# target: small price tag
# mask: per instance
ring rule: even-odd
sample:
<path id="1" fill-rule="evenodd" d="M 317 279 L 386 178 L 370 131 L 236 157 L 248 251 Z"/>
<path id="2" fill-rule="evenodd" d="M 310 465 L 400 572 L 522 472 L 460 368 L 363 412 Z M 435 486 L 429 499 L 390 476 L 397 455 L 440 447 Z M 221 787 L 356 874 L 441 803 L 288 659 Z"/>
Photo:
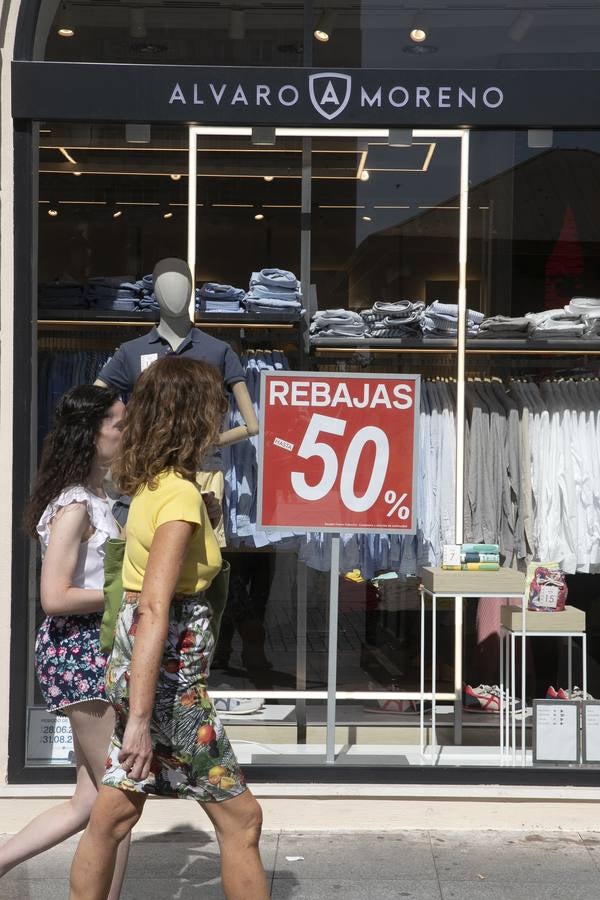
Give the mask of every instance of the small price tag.
<path id="1" fill-rule="evenodd" d="M 461 545 L 444 545 L 443 547 L 442 564 L 444 568 L 461 567 Z"/>

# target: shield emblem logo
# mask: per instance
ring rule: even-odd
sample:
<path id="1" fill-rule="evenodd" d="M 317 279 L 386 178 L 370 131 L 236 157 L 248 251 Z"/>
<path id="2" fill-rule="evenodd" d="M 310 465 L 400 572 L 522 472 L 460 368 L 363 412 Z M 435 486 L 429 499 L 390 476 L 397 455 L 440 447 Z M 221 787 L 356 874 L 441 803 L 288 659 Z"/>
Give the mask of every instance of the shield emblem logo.
<path id="1" fill-rule="evenodd" d="M 318 113 L 328 120 L 332 120 L 341 114 L 347 106 L 351 95 L 352 80 L 350 75 L 330 72 L 309 75 L 309 93 L 312 104 Z"/>

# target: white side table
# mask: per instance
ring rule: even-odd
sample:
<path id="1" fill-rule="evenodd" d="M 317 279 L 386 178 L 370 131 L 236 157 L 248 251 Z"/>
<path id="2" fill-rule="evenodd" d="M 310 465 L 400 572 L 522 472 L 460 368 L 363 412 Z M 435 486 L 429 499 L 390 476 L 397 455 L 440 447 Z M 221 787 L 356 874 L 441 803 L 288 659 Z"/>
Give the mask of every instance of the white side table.
<path id="1" fill-rule="evenodd" d="M 521 765 L 526 766 L 526 643 L 528 638 L 543 637 L 566 637 L 568 641 L 568 690 L 570 695 L 573 685 L 572 671 L 573 663 L 572 644 L 574 637 L 582 641 L 582 678 L 583 696 L 587 696 L 587 649 L 586 616 L 584 611 L 568 606 L 562 612 L 542 612 L 526 610 L 524 616 L 522 608 L 507 606 L 501 610 L 502 618 L 500 657 L 501 680 L 510 673 L 510 682 L 506 704 L 501 707 L 501 742 L 501 762 L 511 760 L 514 767 L 517 763 L 516 723 L 518 712 L 516 706 L 516 653 L 517 639 L 521 638 Z"/>
<path id="2" fill-rule="evenodd" d="M 438 750 L 436 701 L 443 698 L 437 692 L 437 637 L 436 633 L 437 601 L 439 597 L 453 597 L 455 601 L 454 610 L 454 626 L 455 668 L 454 692 L 450 695 L 454 701 L 455 716 L 461 714 L 462 695 L 463 601 L 482 598 L 515 599 L 522 601 L 525 587 L 525 574 L 509 569 L 477 572 L 444 570 L 440 567 L 424 567 L 422 571 L 422 582 L 420 592 L 421 603 L 420 704 L 420 745 L 422 758 L 426 756 L 424 709 L 424 703 L 427 698 L 425 690 L 425 620 L 426 616 L 425 595 L 431 597 L 432 607 L 431 690 L 431 763 L 435 764 Z M 499 757 L 503 759 L 505 721 L 503 672 L 501 664 L 501 683 Z"/>

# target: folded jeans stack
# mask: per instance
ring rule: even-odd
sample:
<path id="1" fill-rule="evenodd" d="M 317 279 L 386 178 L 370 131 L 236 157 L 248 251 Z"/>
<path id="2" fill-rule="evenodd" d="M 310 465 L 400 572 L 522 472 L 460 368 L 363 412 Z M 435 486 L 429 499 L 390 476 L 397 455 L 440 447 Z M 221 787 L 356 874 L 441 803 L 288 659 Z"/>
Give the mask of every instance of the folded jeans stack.
<path id="1" fill-rule="evenodd" d="M 344 309 L 331 309 L 317 312 L 313 317 L 310 327 L 310 333 L 313 338 L 328 337 L 349 337 L 360 338 L 365 336 L 367 332 L 367 325 L 360 314 Z"/>
<path id="2" fill-rule="evenodd" d="M 512 317 L 500 315 L 496 315 L 485 319 L 480 325 L 476 337 L 489 340 L 510 340 L 522 338 L 526 338 L 529 330 L 529 320 L 525 317 Z"/>
<path id="3" fill-rule="evenodd" d="M 526 317 L 529 322 L 529 338 L 536 341 L 555 340 L 568 340 L 582 338 L 586 333 L 587 326 L 580 313 L 573 313 L 563 308 L 542 311 L 538 313 L 527 313 Z"/>
<path id="4" fill-rule="evenodd" d="M 585 337 L 590 337 L 600 335 L 600 298 L 588 297 L 574 297 L 566 307 L 565 305 L 565 311 L 571 314 L 580 315 L 586 326 Z"/>
<path id="5" fill-rule="evenodd" d="M 137 302 L 142 296 L 143 285 L 140 281 L 136 282 L 133 276 L 99 276 L 89 278 L 86 283 L 85 294 L 88 304 L 98 309 L 118 311 L 134 311 L 137 307 Z"/>
<path id="6" fill-rule="evenodd" d="M 367 336 L 375 338 L 413 338 L 421 334 L 421 318 L 426 305 L 421 301 L 402 300 L 397 302 L 376 301 L 371 308 L 363 311 L 361 315 L 368 327 Z"/>
<path id="7" fill-rule="evenodd" d="M 87 302 L 84 296 L 84 290 L 82 285 L 73 281 L 58 279 L 54 281 L 40 284 L 38 288 L 38 301 L 40 308 L 69 309 L 86 308 Z"/>
<path id="8" fill-rule="evenodd" d="M 216 313 L 236 314 L 244 312 L 243 305 L 246 293 L 243 289 L 227 285 L 210 282 L 206 282 L 202 287 L 195 291 L 195 304 L 198 311 L 209 313 Z"/>
<path id="9" fill-rule="evenodd" d="M 248 292 L 245 299 L 246 307 L 249 312 L 288 312 L 293 316 L 301 310 L 301 289 L 300 284 L 293 272 L 275 268 L 267 268 L 252 273 Z"/>
<path id="10" fill-rule="evenodd" d="M 451 337 L 458 334 L 458 305 L 435 301 L 424 310 L 422 321 L 422 329 L 425 335 L 437 337 Z M 483 313 L 468 308 L 467 313 L 467 326 L 466 331 L 469 336 L 475 336 L 485 317 Z"/>
<path id="11" fill-rule="evenodd" d="M 147 274 L 137 283 L 141 285 L 141 293 L 139 298 L 136 303 L 136 309 L 143 312 L 159 312 L 159 305 L 154 293 L 153 274 Z"/>

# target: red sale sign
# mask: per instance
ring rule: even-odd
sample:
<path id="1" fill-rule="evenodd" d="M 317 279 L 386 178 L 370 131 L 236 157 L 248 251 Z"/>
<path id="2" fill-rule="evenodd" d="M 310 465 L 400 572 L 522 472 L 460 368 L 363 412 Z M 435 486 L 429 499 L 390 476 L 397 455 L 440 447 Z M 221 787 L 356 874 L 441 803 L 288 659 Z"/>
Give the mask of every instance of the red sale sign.
<path id="1" fill-rule="evenodd" d="M 420 376 L 343 374 L 292 372 L 263 372 L 261 376 L 261 419 L 259 465 L 258 524 L 264 528 L 284 528 L 298 531 L 367 532 L 371 531 L 415 533 L 415 453 L 419 415 Z"/>

